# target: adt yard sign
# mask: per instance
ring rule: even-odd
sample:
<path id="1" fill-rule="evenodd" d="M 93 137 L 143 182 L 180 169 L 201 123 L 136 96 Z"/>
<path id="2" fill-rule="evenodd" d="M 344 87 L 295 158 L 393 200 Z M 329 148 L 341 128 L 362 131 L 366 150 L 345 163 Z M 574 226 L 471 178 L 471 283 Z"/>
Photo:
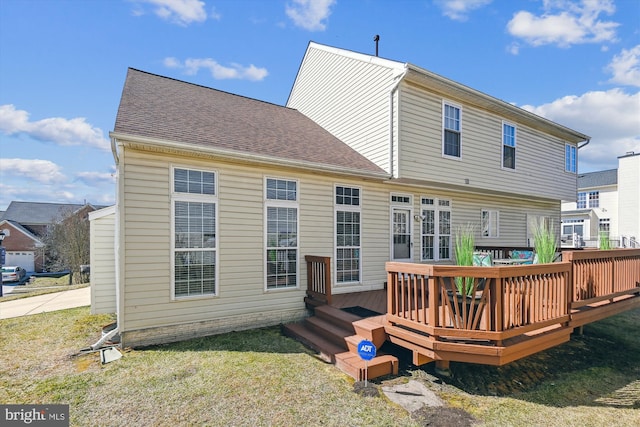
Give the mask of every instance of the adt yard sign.
<path id="1" fill-rule="evenodd" d="M 363 340 L 358 343 L 358 353 L 361 358 L 366 361 L 372 360 L 376 355 L 376 347 L 371 341 Z"/>

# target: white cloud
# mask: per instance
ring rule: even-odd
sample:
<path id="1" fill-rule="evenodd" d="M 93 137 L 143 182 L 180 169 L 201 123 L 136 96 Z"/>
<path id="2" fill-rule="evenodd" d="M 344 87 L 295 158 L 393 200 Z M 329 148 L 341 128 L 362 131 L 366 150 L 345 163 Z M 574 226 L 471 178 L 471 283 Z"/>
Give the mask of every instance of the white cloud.
<path id="1" fill-rule="evenodd" d="M 148 3 L 154 6 L 154 13 L 161 18 L 179 25 L 185 26 L 194 22 L 204 22 L 207 18 L 204 1 L 196 0 L 133 0 L 140 3 Z M 220 19 L 220 15 L 212 9 L 212 17 L 215 19 Z M 144 13 L 139 9 L 134 11 L 134 14 L 138 16 Z"/>
<path id="2" fill-rule="evenodd" d="M 173 57 L 164 58 L 164 65 L 169 68 L 182 69 L 185 74 L 190 75 L 194 75 L 198 73 L 201 68 L 208 69 L 214 79 L 220 80 L 227 79 L 240 79 L 254 81 L 261 81 L 268 75 L 268 71 L 264 68 L 258 68 L 252 64 L 247 67 L 234 63 L 229 66 L 224 66 L 210 58 L 188 58 L 182 63 L 177 59 Z"/>
<path id="3" fill-rule="evenodd" d="M 87 123 L 85 118 L 63 119 L 65 118 L 49 118 L 33 122 L 29 121 L 29 112 L 22 110 L 17 110 L 14 105 L 10 104 L 0 105 L 0 132 L 4 133 L 8 135 L 15 134 L 24 134 L 35 139 L 45 142 L 51 142 L 63 146 L 72 146 L 76 145 L 93 147 L 109 151 L 110 147 L 109 141 L 104 138 L 102 130 Z"/>
<path id="4" fill-rule="evenodd" d="M 508 32 L 512 35 L 525 41 L 533 46 L 553 44 L 563 47 L 568 47 L 576 44 L 610 42 L 616 41 L 616 29 L 620 23 L 598 19 L 601 14 L 612 15 L 615 11 L 613 0 L 583 0 L 579 2 L 571 0 L 543 0 L 544 14 L 537 16 L 527 11 L 518 11 L 507 25 Z"/>
<path id="5" fill-rule="evenodd" d="M 605 68 L 614 75 L 608 82 L 625 85 L 636 86 L 640 87 L 640 44 L 628 50 L 624 48 L 621 53 L 615 56 L 609 65 Z"/>
<path id="6" fill-rule="evenodd" d="M 90 186 L 98 184 L 108 183 L 109 184 L 115 184 L 115 172 L 98 172 L 91 171 L 87 172 L 80 172 L 76 174 L 77 179 L 83 183 Z"/>
<path id="7" fill-rule="evenodd" d="M 48 160 L 32 159 L 6 158 L 0 158 L 0 168 L 6 176 L 10 177 L 25 178 L 42 184 L 61 183 L 65 181 L 66 177 L 61 171 L 60 166 Z"/>
<path id="8" fill-rule="evenodd" d="M 285 11 L 288 17 L 293 21 L 295 25 L 310 31 L 323 31 L 327 27 L 325 22 L 331 13 L 331 8 L 335 3 L 336 0 L 292 0 L 292 4 L 287 5 Z"/>
<path id="9" fill-rule="evenodd" d="M 538 106 L 525 105 L 522 108 L 593 137 L 588 146 L 580 150 L 579 167 L 581 172 L 610 169 L 617 167 L 617 157 L 631 151 L 640 152 L 640 92 L 633 94 L 626 93 L 619 88 L 606 91 L 598 91 L 588 92 L 580 96 L 566 96 L 550 103 Z"/>
<path id="10" fill-rule="evenodd" d="M 476 9 L 478 9 L 492 2 L 494 0 L 437 0 L 436 3 L 442 10 L 444 15 L 453 20 L 460 21 L 466 21 L 470 12 Z"/>

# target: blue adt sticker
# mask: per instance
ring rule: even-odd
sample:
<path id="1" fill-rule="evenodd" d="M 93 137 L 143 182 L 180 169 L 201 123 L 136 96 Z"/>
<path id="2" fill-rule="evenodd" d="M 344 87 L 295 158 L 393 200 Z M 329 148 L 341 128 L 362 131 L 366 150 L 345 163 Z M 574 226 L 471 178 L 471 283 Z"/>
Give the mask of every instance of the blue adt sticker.
<path id="1" fill-rule="evenodd" d="M 361 340 L 358 345 L 358 353 L 360 357 L 364 360 L 368 361 L 373 359 L 376 355 L 376 347 L 371 341 L 365 340 Z"/>

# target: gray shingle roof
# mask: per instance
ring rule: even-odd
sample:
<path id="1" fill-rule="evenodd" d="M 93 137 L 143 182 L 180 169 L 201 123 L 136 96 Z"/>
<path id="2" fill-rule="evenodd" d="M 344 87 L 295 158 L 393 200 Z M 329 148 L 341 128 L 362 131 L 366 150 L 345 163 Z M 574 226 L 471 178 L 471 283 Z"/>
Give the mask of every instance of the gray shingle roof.
<path id="1" fill-rule="evenodd" d="M 9 220 L 26 225 L 46 225 L 55 223 L 65 214 L 70 210 L 75 211 L 86 205 L 78 204 L 46 203 L 38 202 L 30 202 L 12 201 L 3 215 L 0 220 Z M 105 206 L 94 206 L 95 210 Z"/>
<path id="2" fill-rule="evenodd" d="M 114 131 L 121 134 L 185 143 L 248 154 L 319 164 L 364 172 L 385 174 L 383 170 L 348 146 L 301 113 L 296 110 L 161 76 L 129 68 L 127 75 L 115 124 Z"/>
<path id="3" fill-rule="evenodd" d="M 598 187 L 612 185 L 617 185 L 617 169 L 611 169 L 602 171 L 579 174 L 577 178 L 577 185 L 578 189 L 587 188 Z"/>

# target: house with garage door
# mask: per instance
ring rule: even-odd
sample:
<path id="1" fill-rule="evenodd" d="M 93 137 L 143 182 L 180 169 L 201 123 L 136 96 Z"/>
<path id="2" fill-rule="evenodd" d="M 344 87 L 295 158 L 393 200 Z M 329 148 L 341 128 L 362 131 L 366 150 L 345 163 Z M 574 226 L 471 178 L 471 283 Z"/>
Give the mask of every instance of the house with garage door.
<path id="1" fill-rule="evenodd" d="M 92 260 L 92 273 L 102 261 L 115 277 L 92 281 L 92 291 L 101 290 L 101 310 L 115 309 L 123 346 L 141 346 L 231 331 L 290 322 L 308 316 L 304 301 L 308 280 L 307 255 L 330 258 L 329 277 L 334 295 L 385 289 L 387 261 L 453 264 L 453 234 L 457 225 L 475 224 L 477 245 L 529 246 L 530 224 L 542 220 L 559 232 L 561 200 L 575 196 L 578 149 L 590 137 L 412 64 L 310 43 L 285 107 L 129 68 L 111 138 L 117 173 L 117 201 L 112 210 L 93 213 L 92 254 L 98 245 L 115 256 Z"/>
<path id="2" fill-rule="evenodd" d="M 88 204 L 72 204 L 12 201 L 0 217 L 0 231 L 4 232 L 5 236 L 3 243 L 6 251 L 5 265 L 15 265 L 20 266 L 28 272 L 43 272 L 47 265 L 47 257 L 46 246 L 43 240 L 49 227 L 70 214 L 82 215 L 104 206 L 95 206 Z"/>

